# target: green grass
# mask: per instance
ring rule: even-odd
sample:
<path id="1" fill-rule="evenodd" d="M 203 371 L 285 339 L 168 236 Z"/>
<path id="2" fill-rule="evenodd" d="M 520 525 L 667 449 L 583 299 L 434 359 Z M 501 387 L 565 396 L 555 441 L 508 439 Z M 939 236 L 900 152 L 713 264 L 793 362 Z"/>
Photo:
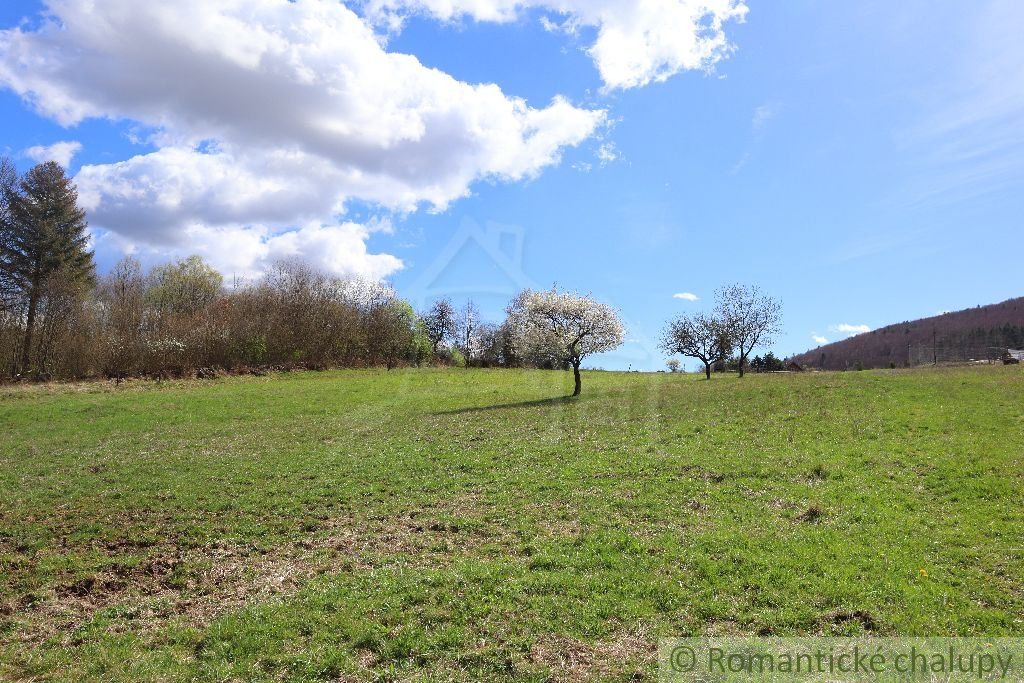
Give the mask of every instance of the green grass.
<path id="1" fill-rule="evenodd" d="M 139 680 L 392 680 L 653 679 L 653 646 L 659 635 L 758 634 L 1024 635 L 1024 372 L 1002 367 L 985 369 L 725 377 L 587 373 L 579 400 L 561 400 L 572 382 L 565 373 L 504 371 L 339 371 L 177 383 L 7 388 L 0 394 L 0 678 Z"/>

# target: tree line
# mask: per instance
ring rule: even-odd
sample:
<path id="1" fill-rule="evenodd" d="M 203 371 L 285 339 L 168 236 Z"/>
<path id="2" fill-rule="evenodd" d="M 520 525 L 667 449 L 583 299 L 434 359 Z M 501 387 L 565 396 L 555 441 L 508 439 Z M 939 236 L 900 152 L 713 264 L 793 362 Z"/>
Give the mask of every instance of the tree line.
<path id="1" fill-rule="evenodd" d="M 57 163 L 43 163 L 19 176 L 10 161 L 0 159 L 0 371 L 10 377 L 32 379 L 147 376 L 170 377 L 215 369 L 238 370 L 273 367 L 388 366 L 421 361 L 430 353 L 424 330 L 413 310 L 386 285 L 323 274 L 300 262 L 279 261 L 257 282 L 226 289 L 221 274 L 195 256 L 144 271 L 137 259 L 125 258 L 107 275 L 97 276 L 84 213 L 78 206 L 76 188 Z"/>
<path id="2" fill-rule="evenodd" d="M 741 378 L 748 368 L 761 372 L 775 370 L 780 362 L 770 352 L 765 358 L 755 357 L 755 363 L 750 362 L 750 355 L 757 348 L 768 345 L 781 330 L 781 303 L 753 286 L 735 284 L 720 288 L 715 295 L 715 304 L 712 311 L 680 315 L 668 323 L 662 334 L 660 346 L 666 353 L 697 359 L 703 364 L 707 379 L 711 379 L 713 370 L 717 368 L 736 370 Z"/>
<path id="3" fill-rule="evenodd" d="M 525 367 L 572 370 L 574 377 L 574 396 L 580 395 L 582 389 L 581 364 L 587 356 L 615 349 L 624 342 L 624 328 L 615 309 L 595 300 L 591 296 L 569 291 L 553 289 L 538 291 L 528 289 L 521 291 L 506 308 L 506 320 L 498 326 L 480 320 L 480 314 L 471 300 L 457 309 L 449 299 L 438 299 L 422 317 L 423 325 L 436 357 L 452 359 L 453 364 L 481 367 Z"/>
<path id="4" fill-rule="evenodd" d="M 299 261 L 278 261 L 258 281 L 226 287 L 221 274 L 196 255 L 144 271 L 139 261 L 127 256 L 106 275 L 97 275 L 85 214 L 81 209 L 73 182 L 56 162 L 40 164 L 21 176 L 7 159 L 0 159 L 0 372 L 13 379 L 51 379 L 165 377 L 272 368 L 383 367 L 437 363 L 491 367 L 555 367 L 575 370 L 577 394 L 580 388 L 579 368 L 585 356 L 621 344 L 623 331 L 612 309 L 586 296 L 564 292 L 522 292 L 510 303 L 507 320 L 497 326 L 484 321 L 471 301 L 460 308 L 443 299 L 420 315 L 387 284 L 324 274 Z"/>
<path id="5" fill-rule="evenodd" d="M 259 280 L 226 287 L 221 274 L 196 255 L 144 270 L 138 260 L 127 256 L 106 275 L 97 275 L 85 213 L 79 208 L 76 187 L 58 164 L 48 161 L 20 176 L 9 161 L 0 158 L 0 372 L 13 379 L 57 379 L 200 376 L 280 368 L 385 367 L 432 364 L 485 367 L 527 367 L 573 370 L 575 396 L 582 391 L 581 367 L 587 356 L 615 349 L 624 342 L 624 328 L 616 310 L 588 295 L 566 290 L 523 290 L 512 300 L 500 325 L 485 321 L 471 300 L 459 306 L 443 298 L 419 314 L 387 284 L 323 273 L 298 260 L 276 261 Z M 751 350 L 766 343 L 779 326 L 779 304 L 753 288 L 736 285 L 720 289 L 714 313 L 680 317 L 669 324 L 661 346 L 667 351 L 701 359 L 710 377 L 711 367 L 736 353 L 741 376 Z"/>

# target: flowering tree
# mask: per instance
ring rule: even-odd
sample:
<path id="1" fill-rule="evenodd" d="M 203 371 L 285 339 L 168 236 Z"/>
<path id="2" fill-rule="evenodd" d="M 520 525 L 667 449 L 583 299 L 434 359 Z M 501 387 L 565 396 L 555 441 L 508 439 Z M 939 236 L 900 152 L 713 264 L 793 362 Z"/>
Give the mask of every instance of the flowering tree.
<path id="1" fill-rule="evenodd" d="M 615 310 L 609 306 L 574 292 L 561 292 L 553 288 L 546 291 L 523 290 L 509 306 L 509 322 L 514 335 L 514 343 L 523 355 L 547 357 L 563 365 L 572 365 L 575 385 L 573 396 L 581 394 L 580 365 L 586 356 L 615 349 L 624 342 L 624 330 Z"/>

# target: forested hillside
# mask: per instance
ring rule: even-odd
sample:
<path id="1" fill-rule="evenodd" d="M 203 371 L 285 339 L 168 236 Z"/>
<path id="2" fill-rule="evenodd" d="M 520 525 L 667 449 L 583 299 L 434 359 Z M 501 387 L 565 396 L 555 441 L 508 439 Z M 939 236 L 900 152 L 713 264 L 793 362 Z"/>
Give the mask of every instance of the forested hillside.
<path id="1" fill-rule="evenodd" d="M 793 357 L 795 361 L 805 366 L 831 370 L 840 370 L 858 368 L 902 367 L 938 362 L 955 362 L 998 357 L 1005 348 L 1024 348 L 1024 297 L 998 303 L 892 325 L 811 350 Z"/>

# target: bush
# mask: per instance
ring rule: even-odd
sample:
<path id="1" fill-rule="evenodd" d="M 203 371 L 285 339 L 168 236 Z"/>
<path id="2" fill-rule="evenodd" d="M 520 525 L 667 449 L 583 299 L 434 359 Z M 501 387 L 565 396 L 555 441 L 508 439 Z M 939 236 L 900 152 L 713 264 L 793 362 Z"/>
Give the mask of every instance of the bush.
<path id="1" fill-rule="evenodd" d="M 156 269 L 145 277 L 137 261 L 126 259 L 88 291 L 63 290 L 55 285 L 43 299 L 32 350 L 36 378 L 73 379 L 91 377 L 123 378 L 130 376 L 175 377 L 193 374 L 200 369 L 247 369 L 263 367 L 360 367 L 427 363 L 433 351 L 411 306 L 397 297 L 392 288 L 375 282 L 328 276 L 298 262 L 278 262 L 261 281 L 224 291 L 219 275 L 199 259 L 194 257 Z M 8 307 L 0 307 L 0 373 L 16 373 L 24 331 L 23 314 Z"/>

